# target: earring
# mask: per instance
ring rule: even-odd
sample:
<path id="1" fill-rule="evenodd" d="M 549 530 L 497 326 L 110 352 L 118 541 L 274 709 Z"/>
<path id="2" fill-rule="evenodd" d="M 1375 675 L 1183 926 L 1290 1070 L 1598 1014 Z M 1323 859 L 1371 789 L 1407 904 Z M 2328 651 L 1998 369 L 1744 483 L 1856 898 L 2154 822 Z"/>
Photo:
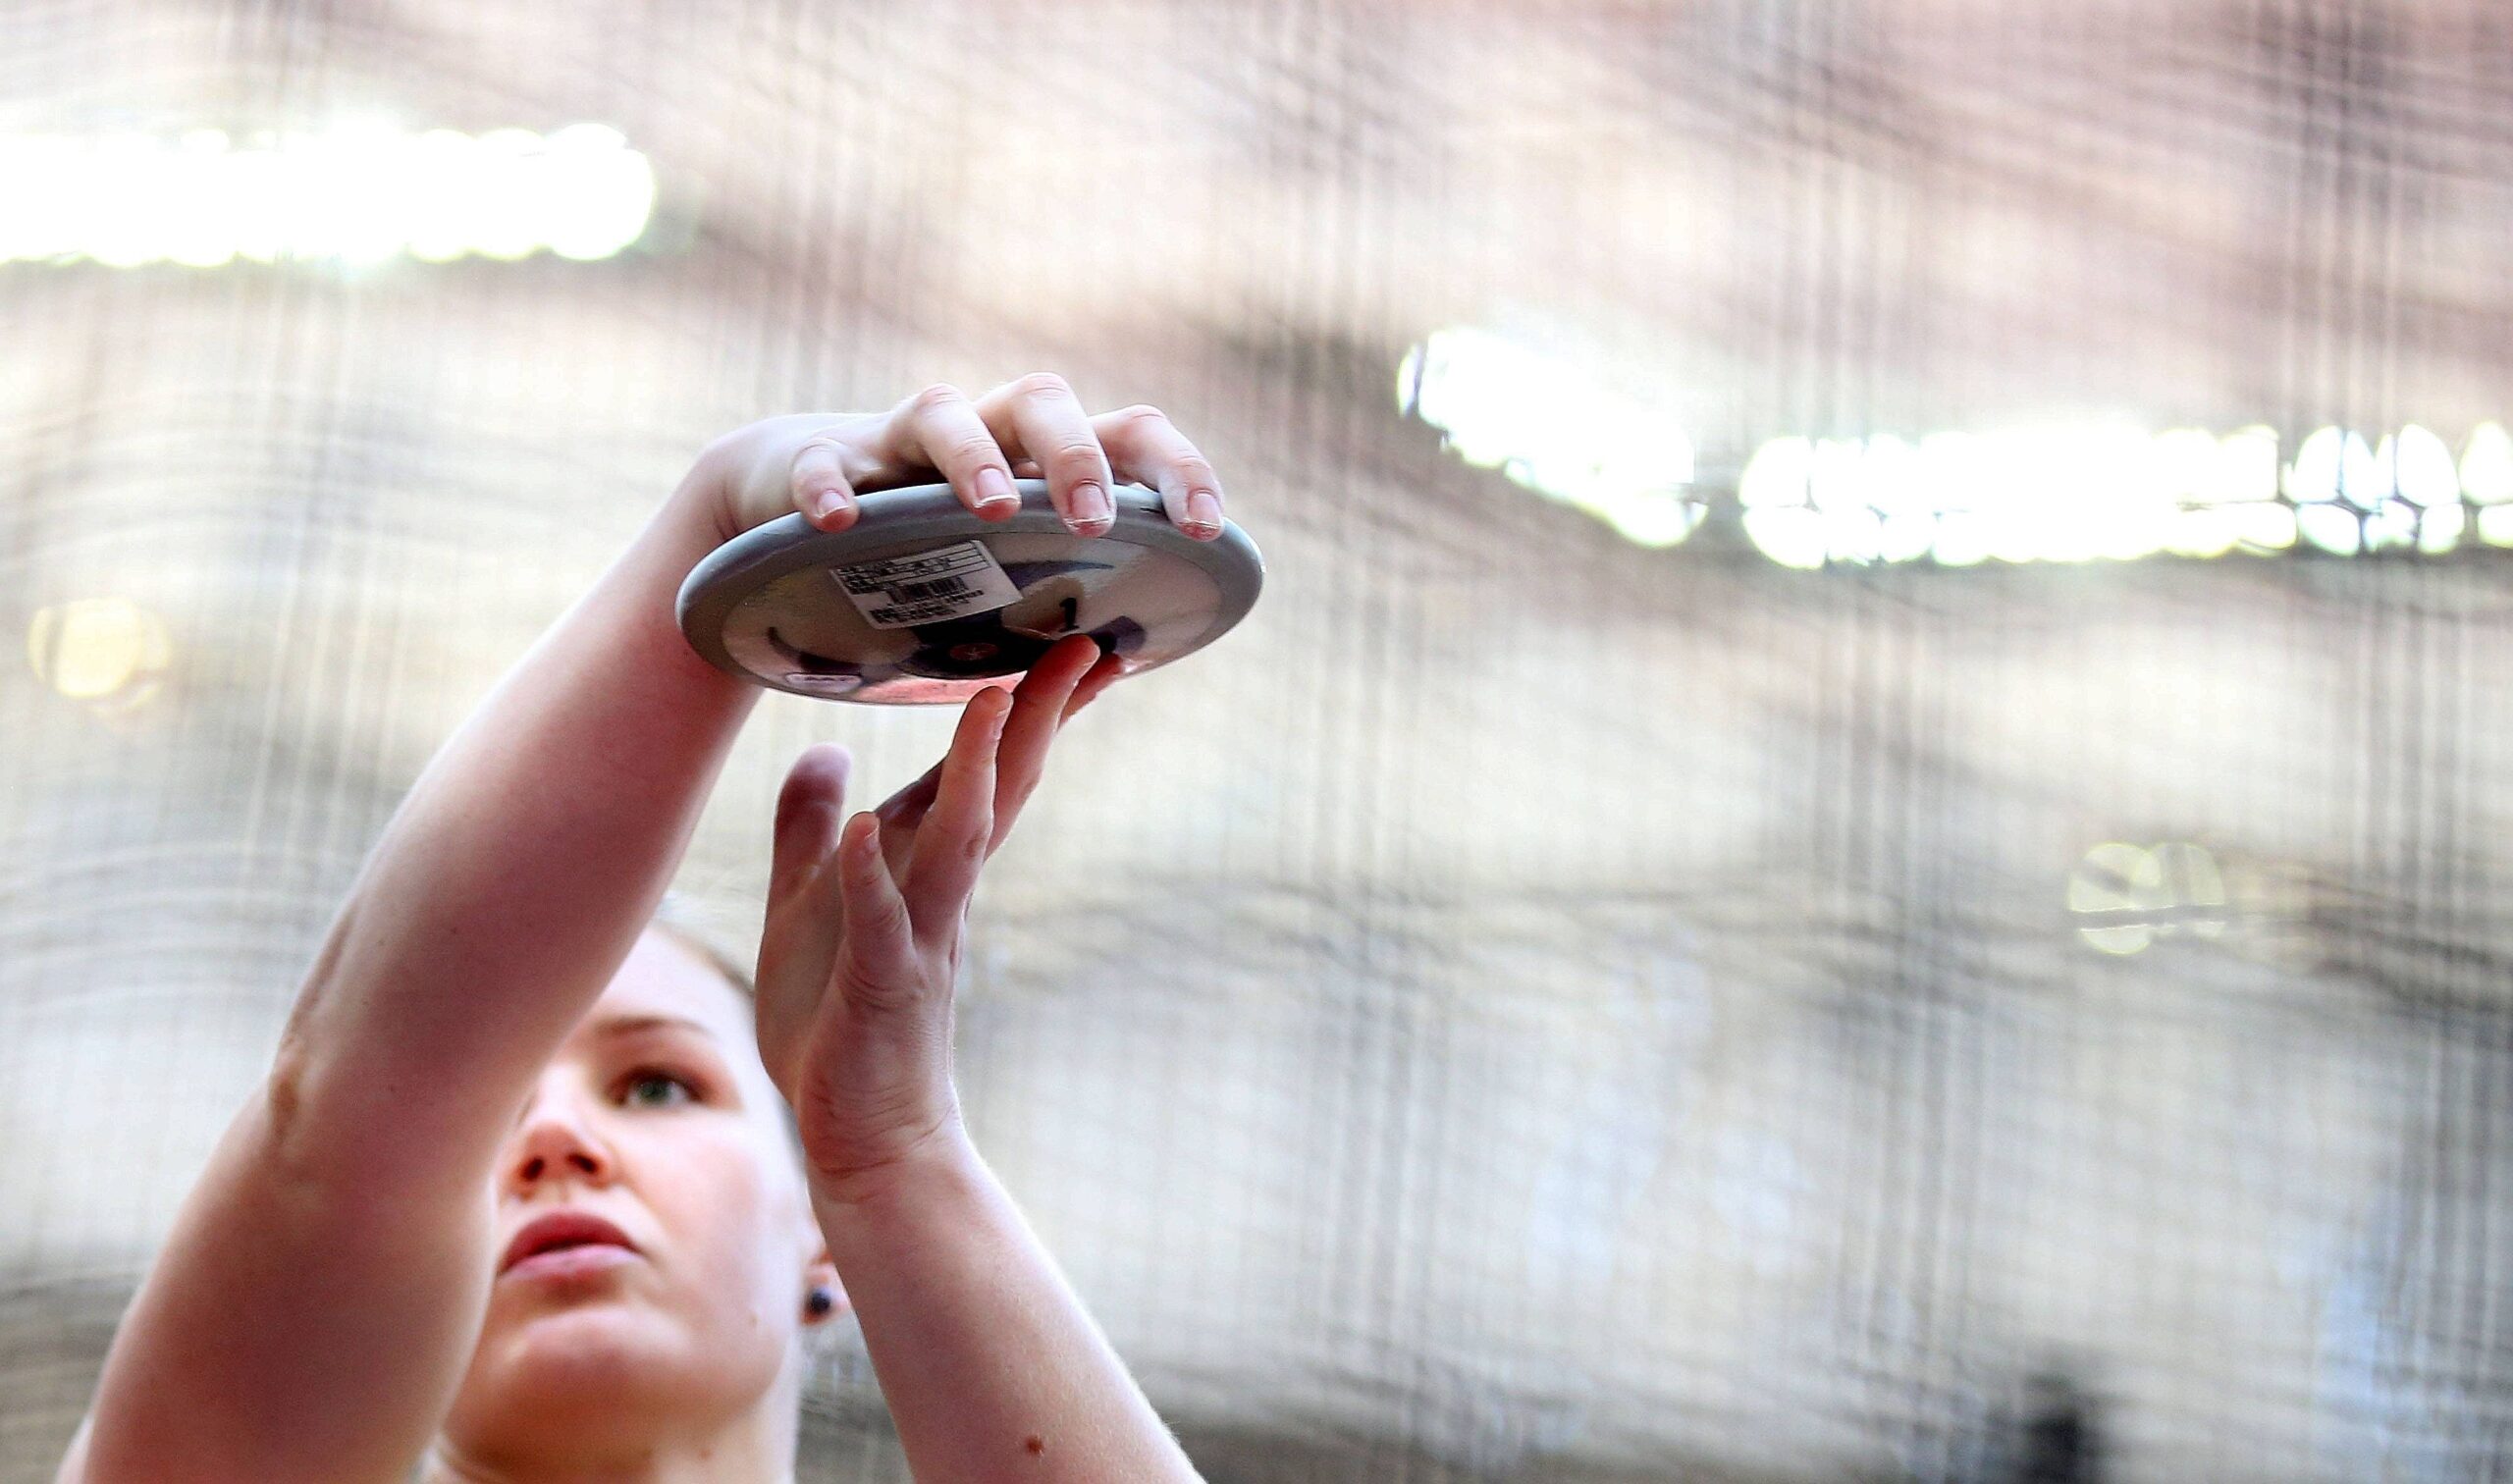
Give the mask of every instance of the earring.
<path id="1" fill-rule="evenodd" d="M 824 1286 L 816 1286 L 809 1293 L 805 1305 L 807 1314 L 814 1318 L 826 1317 L 835 1306 L 835 1298 L 831 1290 Z"/>

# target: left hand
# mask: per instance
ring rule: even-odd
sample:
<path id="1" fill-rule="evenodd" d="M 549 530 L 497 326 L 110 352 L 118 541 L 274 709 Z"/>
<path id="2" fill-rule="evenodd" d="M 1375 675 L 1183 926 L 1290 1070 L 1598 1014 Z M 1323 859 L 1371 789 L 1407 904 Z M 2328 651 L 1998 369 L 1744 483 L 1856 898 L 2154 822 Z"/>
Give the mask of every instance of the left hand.
<path id="1" fill-rule="evenodd" d="M 857 494 L 940 477 L 982 520 L 1009 520 L 1021 507 L 1011 482 L 1016 476 L 1044 478 L 1054 507 L 1077 535 L 1101 535 L 1112 525 L 1114 480 L 1128 480 L 1157 491 L 1170 521 L 1191 539 L 1214 540 L 1223 528 L 1223 496 L 1211 464 L 1159 409 L 1142 403 L 1095 415 L 1088 413 L 1068 383 L 1053 373 L 1036 372 L 972 397 L 945 383 L 929 386 L 881 414 L 784 414 L 722 435 L 706 449 L 685 486 L 722 540 L 795 511 L 820 530 L 835 533 L 854 524 Z"/>
<path id="2" fill-rule="evenodd" d="M 950 1072 L 953 994 L 964 946 L 966 906 L 984 864 L 1003 839 L 1038 781 L 1057 728 L 1119 675 L 1119 662 L 1083 635 L 1056 644 L 1011 693 L 989 687 L 968 702 L 944 759 L 874 812 L 842 815 L 849 755 L 831 743 L 811 747 L 793 764 L 779 797 L 768 906 L 757 973 L 759 1048 L 770 1075 L 794 1110 L 816 1195 L 845 1201 L 928 1149 L 949 1149 L 962 1136 Z"/>

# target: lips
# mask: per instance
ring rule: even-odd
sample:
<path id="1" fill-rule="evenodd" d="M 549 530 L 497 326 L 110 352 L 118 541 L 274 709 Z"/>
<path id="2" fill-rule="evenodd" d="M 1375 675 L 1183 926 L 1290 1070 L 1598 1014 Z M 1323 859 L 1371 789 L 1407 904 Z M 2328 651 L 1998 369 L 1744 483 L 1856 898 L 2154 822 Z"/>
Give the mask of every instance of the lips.
<path id="1" fill-rule="evenodd" d="M 506 1247 L 497 1270 L 501 1275 L 527 1259 L 549 1252 L 588 1246 L 612 1246 L 633 1253 L 639 1250 L 620 1229 L 609 1221 L 586 1212 L 561 1210 L 539 1217 L 522 1227 Z"/>

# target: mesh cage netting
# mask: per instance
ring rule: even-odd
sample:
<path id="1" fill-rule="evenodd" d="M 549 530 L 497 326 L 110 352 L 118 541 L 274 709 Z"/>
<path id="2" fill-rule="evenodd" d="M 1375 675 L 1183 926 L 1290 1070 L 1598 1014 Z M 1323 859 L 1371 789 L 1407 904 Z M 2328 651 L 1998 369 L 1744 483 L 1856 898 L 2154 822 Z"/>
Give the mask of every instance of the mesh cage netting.
<path id="1" fill-rule="evenodd" d="M 279 4 L 15 0 L 0 17 L 0 590 L 23 644 L 0 687 L 0 1476 L 45 1478 L 84 1408 L 112 1325 L 213 1139 L 252 1085 L 348 879 L 433 747 L 634 533 L 707 437 L 769 411 L 886 406 L 920 386 L 1061 370 L 1095 407 L 1156 402 L 1210 452 L 1271 570 L 1254 617 L 1208 654 L 1122 689 L 1081 725 L 982 896 L 960 1032 L 976 1137 L 1209 1477 L 1218 1479 L 2465 1480 L 2513 1474 L 2513 927 L 2500 903 L 2513 864 L 2513 16 L 2496 0 L 2172 0 L 1578 3 Z M 181 150 L 292 165 L 274 138 L 581 127 L 592 154 L 651 163 L 653 205 L 613 239 L 295 244 L 172 186 Z M 880 790 L 923 768 L 950 718 L 770 697 L 741 741 L 679 882 L 738 937 L 757 916 L 775 783 L 807 742 L 842 738 Z M 814 1377 L 801 1478 L 904 1477 L 869 1366 L 842 1341 Z M 2112 477 L 2115 430 L 2192 430 L 2233 473 L 2151 500 Z M 2165 512 L 2174 535 L 2129 540 L 2105 523 L 1964 542 L 1966 511 L 2043 505 Z"/>

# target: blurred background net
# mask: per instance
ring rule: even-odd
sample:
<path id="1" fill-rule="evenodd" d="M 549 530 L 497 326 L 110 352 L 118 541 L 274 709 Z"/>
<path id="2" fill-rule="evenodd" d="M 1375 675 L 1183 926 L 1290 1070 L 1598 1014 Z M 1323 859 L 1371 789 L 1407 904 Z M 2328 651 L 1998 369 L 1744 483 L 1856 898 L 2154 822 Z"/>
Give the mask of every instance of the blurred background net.
<path id="1" fill-rule="evenodd" d="M 254 1079 L 345 883 L 433 746 L 634 532 L 708 436 L 770 411 L 882 408 L 921 386 L 1062 370 L 1096 408 L 1154 401 L 1203 444 L 1272 565 L 1266 600 L 1221 647 L 1120 691 L 1081 728 L 987 890 L 964 1006 L 964 1083 L 981 1142 L 1214 1479 L 2482 1479 L 2513 1467 L 2513 923 L 2507 920 L 2513 532 L 2513 19 L 2493 0 L 1559 4 L 308 5 L 18 0 L 0 16 L 0 616 L 21 635 L 0 697 L 0 1476 L 43 1477 L 80 1415 L 117 1313 L 212 1139 Z M 939 747 L 949 718 L 768 699 L 719 790 L 680 884 L 741 937 L 756 914 L 775 781 L 808 741 L 844 739 L 883 791 Z M 901 1476 L 861 1349 L 841 1347 L 811 1402 L 805 1479 Z"/>

